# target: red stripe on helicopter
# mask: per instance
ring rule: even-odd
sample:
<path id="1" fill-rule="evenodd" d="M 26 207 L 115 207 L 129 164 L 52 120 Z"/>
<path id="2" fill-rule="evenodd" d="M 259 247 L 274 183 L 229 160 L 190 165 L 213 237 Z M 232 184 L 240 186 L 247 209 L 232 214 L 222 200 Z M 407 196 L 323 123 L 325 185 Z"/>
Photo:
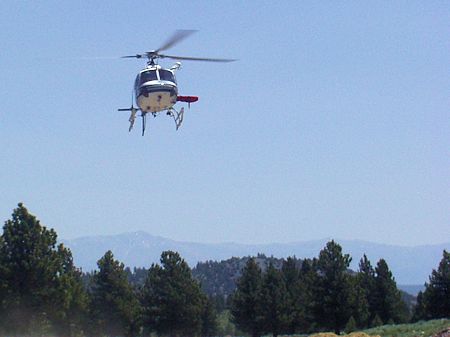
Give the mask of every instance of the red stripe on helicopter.
<path id="1" fill-rule="evenodd" d="M 190 103 L 192 103 L 198 101 L 199 98 L 196 96 L 177 96 L 177 101 L 185 102 Z"/>

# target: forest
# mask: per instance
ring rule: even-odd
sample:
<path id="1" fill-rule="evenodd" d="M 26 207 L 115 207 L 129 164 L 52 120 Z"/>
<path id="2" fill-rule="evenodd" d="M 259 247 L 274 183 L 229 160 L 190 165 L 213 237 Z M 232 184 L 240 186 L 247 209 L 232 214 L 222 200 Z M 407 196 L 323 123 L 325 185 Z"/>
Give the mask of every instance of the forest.
<path id="1" fill-rule="evenodd" d="M 283 259 L 262 256 L 231 259 L 232 264 L 211 261 L 199 264 L 192 270 L 177 252 L 165 251 L 161 253 L 160 263 L 152 264 L 148 268 L 126 268 L 109 250 L 97 261 L 98 269 L 86 274 L 74 264 L 70 250 L 58 242 L 56 232 L 46 227 L 20 203 L 12 212 L 11 218 L 5 221 L 0 239 L 0 334 L 4 336 L 135 336 L 218 336 L 232 333 L 249 336 L 303 334 L 322 331 L 349 332 L 369 327 L 375 327 L 388 323 L 401 323 L 450 317 L 450 253 L 444 250 L 441 261 L 436 261 L 437 268 L 432 270 L 424 291 L 419 293 L 412 307 L 406 303 L 385 260 L 381 259 L 373 265 L 365 255 L 360 258 L 358 271 L 351 271 L 349 267 L 352 257 L 344 253 L 342 247 L 331 239 L 315 258 L 301 260 L 294 257 Z M 227 332 L 219 323 L 225 316 L 228 326 Z"/>

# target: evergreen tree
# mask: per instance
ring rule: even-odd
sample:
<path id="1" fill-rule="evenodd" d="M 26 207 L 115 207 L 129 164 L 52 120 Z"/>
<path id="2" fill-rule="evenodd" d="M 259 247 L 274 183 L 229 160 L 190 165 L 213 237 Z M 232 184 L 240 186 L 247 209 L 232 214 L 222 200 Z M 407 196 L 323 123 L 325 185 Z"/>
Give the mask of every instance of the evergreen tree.
<path id="1" fill-rule="evenodd" d="M 215 304 L 212 298 L 205 297 L 203 305 L 202 313 L 201 318 L 202 322 L 201 335 L 203 337 L 207 337 L 216 336 L 218 331 L 217 313 L 215 308 Z"/>
<path id="2" fill-rule="evenodd" d="M 109 336 L 131 336 L 135 335 L 139 327 L 139 313 L 140 311 L 138 299 L 127 279 L 127 275 L 124 269 L 124 265 L 115 259 L 111 251 L 107 251 L 105 254 L 97 263 L 99 270 L 95 272 L 92 278 L 91 291 L 91 304 L 92 326 L 93 333 L 102 334 Z"/>
<path id="3" fill-rule="evenodd" d="M 71 322 L 72 328 L 66 331 L 66 335 L 74 334 L 81 330 L 81 320 L 74 318 L 82 316 L 82 312 L 85 308 L 82 289 L 77 287 L 76 269 L 73 265 L 70 251 L 61 244 L 57 246 L 57 236 L 55 231 L 42 226 L 35 216 L 29 213 L 22 203 L 19 203 L 17 208 L 13 211 L 11 220 L 6 220 L 0 242 L 0 314 L 0 323 L 5 333 L 23 335 L 52 333 L 60 327 L 62 317 L 74 316 Z M 75 293 L 81 297 L 77 298 L 71 297 Z"/>
<path id="4" fill-rule="evenodd" d="M 320 310 L 321 300 L 317 295 L 320 290 L 318 266 L 317 258 L 313 259 L 307 259 L 303 260 L 300 268 L 299 285 L 299 291 L 300 295 L 297 299 L 295 306 L 298 310 L 297 323 L 297 330 L 301 333 L 305 333 L 317 331 L 318 326 L 317 318 L 320 314 Z"/>
<path id="5" fill-rule="evenodd" d="M 296 258 L 288 257 L 284 262 L 282 266 L 282 274 L 286 286 L 287 296 L 287 307 L 290 308 L 287 319 L 286 333 L 290 334 L 294 334 L 299 328 L 302 324 L 302 320 L 304 316 L 304 310 L 302 294 L 302 290 L 300 282 L 300 271 L 297 265 L 298 264 Z"/>
<path id="6" fill-rule="evenodd" d="M 177 252 L 166 251 L 162 253 L 160 261 L 161 265 L 153 264 L 150 269 L 144 285 L 142 294 L 144 327 L 147 333 L 154 330 L 158 335 L 178 336 L 194 336 L 200 334 L 202 327 L 202 315 L 205 311 L 205 296 L 201 291 L 199 284 L 193 279 L 190 268 Z"/>
<path id="7" fill-rule="evenodd" d="M 272 333 L 273 337 L 275 337 L 286 331 L 288 323 L 288 297 L 285 282 L 280 272 L 276 270 L 272 263 L 270 263 L 268 269 L 263 277 L 260 295 L 260 304 L 262 320 L 262 326 L 265 333 Z"/>
<path id="8" fill-rule="evenodd" d="M 319 288 L 316 294 L 318 298 L 317 302 L 319 305 L 316 312 L 318 315 L 317 320 L 320 325 L 328 329 L 332 329 L 338 334 L 342 331 L 352 315 L 351 300 L 351 289 L 350 276 L 347 270 L 351 261 L 351 257 L 347 254 L 343 255 L 341 246 L 331 240 L 320 253 L 318 258 Z"/>
<path id="9" fill-rule="evenodd" d="M 260 292 L 262 280 L 261 271 L 254 258 L 250 258 L 247 262 L 240 277 L 237 282 L 237 286 L 232 298 L 231 311 L 233 316 L 233 320 L 237 327 L 244 332 L 250 333 L 252 337 L 259 337 L 262 331 L 261 322 Z"/>
<path id="10" fill-rule="evenodd" d="M 350 333 L 355 331 L 357 328 L 357 324 L 355 318 L 352 316 L 351 316 L 344 329 L 346 334 L 350 334 Z"/>
<path id="11" fill-rule="evenodd" d="M 376 327 L 380 326 L 384 324 L 379 315 L 377 313 L 374 318 L 371 322 L 370 326 L 372 327 Z"/>
<path id="12" fill-rule="evenodd" d="M 368 308 L 368 313 L 367 320 L 363 321 L 361 317 L 358 321 L 358 325 L 361 327 L 368 327 L 374 318 L 375 318 L 376 312 L 375 308 L 377 300 L 377 295 L 375 287 L 375 271 L 366 255 L 364 254 L 359 263 L 359 269 L 356 277 L 358 285 L 364 292 Z"/>
<path id="13" fill-rule="evenodd" d="M 428 283 L 425 284 L 425 290 L 423 295 L 425 304 L 427 317 L 432 318 L 446 318 L 450 317 L 450 253 L 445 250 L 443 252 L 443 256 L 440 262 L 437 270 L 433 270 Z"/>
<path id="14" fill-rule="evenodd" d="M 415 307 L 414 308 L 413 315 L 411 320 L 412 322 L 416 322 L 420 320 L 425 320 L 429 319 L 429 315 L 427 312 L 426 303 L 425 305 L 424 295 L 422 291 L 420 291 L 417 296 L 416 303 Z"/>
<path id="15" fill-rule="evenodd" d="M 54 299 L 54 306 L 52 309 L 52 315 L 54 318 L 54 331 L 59 336 L 78 336 L 84 332 L 87 327 L 88 319 L 89 299 L 82 280 L 82 272 L 74 266 L 72 257 L 68 250 L 60 252 L 60 256 L 66 256 L 62 263 L 64 272 L 60 276 L 58 283 L 57 294 Z M 63 248 L 59 246 L 59 251 Z"/>
<path id="16" fill-rule="evenodd" d="M 375 289 L 376 299 L 374 311 L 376 315 L 378 315 L 380 320 L 385 324 L 389 322 L 401 323 L 406 321 L 408 314 L 406 304 L 402 301 L 400 292 L 397 287 L 395 280 L 385 260 L 380 258 L 375 269 L 376 274 L 375 281 Z"/>
<path id="17" fill-rule="evenodd" d="M 357 327 L 361 328 L 369 327 L 369 307 L 366 290 L 362 288 L 360 284 L 358 279 L 358 275 L 354 276 L 353 275 L 349 277 L 351 288 L 350 294 L 350 298 L 351 314 L 352 312 L 351 320 L 347 324 L 345 329 L 346 333 L 351 327 L 354 331 Z M 351 324 L 350 327 L 347 325 Z"/>

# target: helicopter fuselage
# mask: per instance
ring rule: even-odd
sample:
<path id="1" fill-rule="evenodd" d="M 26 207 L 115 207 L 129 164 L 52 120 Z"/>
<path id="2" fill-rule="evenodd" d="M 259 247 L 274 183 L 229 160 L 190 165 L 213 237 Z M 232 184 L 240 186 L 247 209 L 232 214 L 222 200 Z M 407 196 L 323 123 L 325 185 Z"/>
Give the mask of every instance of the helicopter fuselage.
<path id="1" fill-rule="evenodd" d="M 150 65 L 138 74 L 135 81 L 135 92 L 136 102 L 139 108 L 144 114 L 149 112 L 154 113 L 171 109 L 176 102 L 177 102 L 178 92 L 177 84 L 174 72 L 178 68 L 165 69 L 158 65 Z"/>

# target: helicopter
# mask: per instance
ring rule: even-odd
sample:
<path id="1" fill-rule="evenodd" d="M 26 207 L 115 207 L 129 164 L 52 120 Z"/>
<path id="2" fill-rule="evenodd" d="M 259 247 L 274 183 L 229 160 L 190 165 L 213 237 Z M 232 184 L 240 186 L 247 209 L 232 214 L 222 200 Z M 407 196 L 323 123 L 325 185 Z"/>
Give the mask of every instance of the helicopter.
<path id="1" fill-rule="evenodd" d="M 141 112 L 140 116 L 142 119 L 142 136 L 144 135 L 146 127 L 146 118 L 149 113 L 155 118 L 160 112 L 164 112 L 175 120 L 176 131 L 180 127 L 183 121 L 184 107 L 179 110 L 175 109 L 174 105 L 178 102 L 187 102 L 190 109 L 190 104 L 198 101 L 198 96 L 182 96 L 178 95 L 178 88 L 175 74 L 181 67 L 179 60 L 217 62 L 232 62 L 236 59 L 208 58 L 190 57 L 161 54 L 161 52 L 170 48 L 196 31 L 197 30 L 177 30 L 172 35 L 160 48 L 140 54 L 123 56 L 121 58 L 134 58 L 138 59 L 147 58 L 147 66 L 138 73 L 135 80 L 132 96 L 132 103 L 130 108 L 121 108 L 117 111 L 130 111 L 129 124 L 129 132 L 133 129 L 137 113 Z M 158 59 L 163 59 L 165 58 L 177 60 L 177 62 L 169 68 L 162 67 L 158 63 Z M 136 102 L 137 107 L 133 106 Z"/>

